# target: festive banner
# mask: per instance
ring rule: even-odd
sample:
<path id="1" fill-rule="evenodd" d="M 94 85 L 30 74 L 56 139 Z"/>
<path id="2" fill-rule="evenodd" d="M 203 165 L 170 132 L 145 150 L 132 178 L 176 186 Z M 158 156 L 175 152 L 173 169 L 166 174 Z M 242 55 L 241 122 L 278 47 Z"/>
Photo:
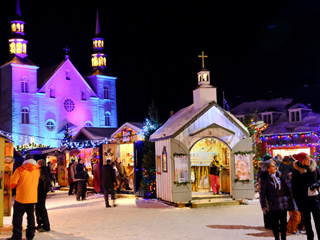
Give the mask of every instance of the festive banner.
<path id="1" fill-rule="evenodd" d="M 174 157 L 175 169 L 175 182 L 178 183 L 188 182 L 188 156 L 176 156 Z"/>

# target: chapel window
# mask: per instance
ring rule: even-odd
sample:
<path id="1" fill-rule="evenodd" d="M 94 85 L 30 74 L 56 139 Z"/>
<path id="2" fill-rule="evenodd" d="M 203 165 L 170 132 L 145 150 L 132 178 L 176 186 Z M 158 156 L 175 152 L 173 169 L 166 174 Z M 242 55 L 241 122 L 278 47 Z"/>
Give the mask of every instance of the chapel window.
<path id="1" fill-rule="evenodd" d="M 103 59 L 100 55 L 99 60 L 99 66 L 103 66 Z"/>
<path id="2" fill-rule="evenodd" d="M 23 46 L 22 51 L 25 55 L 26 53 L 26 44 L 24 43 Z"/>
<path id="3" fill-rule="evenodd" d="M 104 99 L 110 99 L 110 95 L 109 88 L 108 86 L 104 86 Z"/>
<path id="4" fill-rule="evenodd" d="M 22 108 L 21 115 L 21 123 L 24 124 L 28 124 L 30 123 L 29 114 L 29 110 L 26 108 Z"/>
<path id="5" fill-rule="evenodd" d="M 111 126 L 111 118 L 110 120 L 111 116 L 110 112 L 106 112 L 105 115 L 105 126 Z"/>
<path id="6" fill-rule="evenodd" d="M 101 40 L 98 40 L 98 46 L 100 49 L 101 45 Z"/>
<path id="7" fill-rule="evenodd" d="M 18 42 L 17 45 L 17 53 L 22 53 L 22 46 L 21 42 Z"/>
<path id="8" fill-rule="evenodd" d="M 10 54 L 14 54 L 15 52 L 15 42 L 11 42 L 13 43 L 10 43 Z"/>
<path id="9" fill-rule="evenodd" d="M 81 98 L 83 101 L 87 101 L 87 95 L 85 91 L 82 91 L 81 94 Z"/>
<path id="10" fill-rule="evenodd" d="M 21 83 L 21 92 L 24 93 L 28 93 L 29 91 L 28 86 L 28 82 L 26 78 L 22 78 Z"/>
<path id="11" fill-rule="evenodd" d="M 55 89 L 54 88 L 50 88 L 50 98 L 55 98 Z"/>
<path id="12" fill-rule="evenodd" d="M 20 23 L 17 23 L 17 31 L 20 32 Z"/>
<path id="13" fill-rule="evenodd" d="M 12 25 L 12 32 L 15 32 L 16 30 L 16 24 L 14 22 Z"/>
<path id="14" fill-rule="evenodd" d="M 52 131 L 55 129 L 55 122 L 51 119 L 49 120 L 47 120 L 45 124 L 46 129 L 51 132 Z"/>

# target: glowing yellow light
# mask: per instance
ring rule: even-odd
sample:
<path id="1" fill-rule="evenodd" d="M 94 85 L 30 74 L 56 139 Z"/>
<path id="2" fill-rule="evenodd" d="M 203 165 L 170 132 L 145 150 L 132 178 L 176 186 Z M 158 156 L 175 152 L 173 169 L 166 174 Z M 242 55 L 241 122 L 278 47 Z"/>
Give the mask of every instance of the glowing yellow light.
<path id="1" fill-rule="evenodd" d="M 26 53 L 26 44 L 24 42 L 22 51 L 25 55 Z"/>
<path id="2" fill-rule="evenodd" d="M 204 81 L 208 81 L 207 77 L 208 75 L 207 74 L 203 74 L 203 77 Z"/>
<path id="3" fill-rule="evenodd" d="M 98 47 L 101 47 L 101 40 L 98 40 Z"/>
<path id="4" fill-rule="evenodd" d="M 18 42 L 17 45 L 17 53 L 22 53 L 22 46 L 21 42 Z"/>
<path id="5" fill-rule="evenodd" d="M 104 66 L 106 66 L 106 57 L 104 57 Z"/>
<path id="6" fill-rule="evenodd" d="M 100 55 L 99 60 L 99 66 L 103 66 L 103 59 Z"/>
<path id="7" fill-rule="evenodd" d="M 20 23 L 17 23 L 17 31 L 21 32 L 20 31 Z"/>
<path id="8" fill-rule="evenodd" d="M 24 25 L 22 23 L 20 27 L 21 28 L 21 32 L 24 32 Z"/>
<path id="9" fill-rule="evenodd" d="M 104 46 L 104 41 L 102 39 L 101 43 L 102 49 Z"/>
<path id="10" fill-rule="evenodd" d="M 16 26 L 14 22 L 12 25 L 12 32 L 15 32 L 16 30 Z"/>
<path id="11" fill-rule="evenodd" d="M 10 44 L 10 54 L 14 54 L 15 52 L 15 43 L 13 42 L 11 43 Z"/>

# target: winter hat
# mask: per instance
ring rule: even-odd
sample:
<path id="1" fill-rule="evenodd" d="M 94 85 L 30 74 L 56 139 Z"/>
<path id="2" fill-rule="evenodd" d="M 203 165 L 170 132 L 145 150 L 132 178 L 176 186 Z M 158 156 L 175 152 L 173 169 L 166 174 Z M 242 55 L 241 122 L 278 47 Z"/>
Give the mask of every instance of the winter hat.
<path id="1" fill-rule="evenodd" d="M 46 164 L 45 160 L 41 159 L 36 162 L 42 167 L 45 167 L 46 165 Z"/>
<path id="2" fill-rule="evenodd" d="M 302 152 L 298 154 L 294 154 L 293 157 L 292 155 L 293 159 L 298 160 L 301 164 L 303 161 L 303 160 L 309 156 L 307 153 Z"/>
<path id="3" fill-rule="evenodd" d="M 290 157 L 289 156 L 285 156 L 282 161 L 289 162 L 290 162 Z"/>

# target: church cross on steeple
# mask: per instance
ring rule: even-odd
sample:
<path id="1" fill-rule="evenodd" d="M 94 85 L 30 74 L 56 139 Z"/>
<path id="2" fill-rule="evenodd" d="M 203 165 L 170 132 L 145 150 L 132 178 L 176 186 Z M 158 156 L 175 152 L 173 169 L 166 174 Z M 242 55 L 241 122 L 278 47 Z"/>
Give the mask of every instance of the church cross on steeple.
<path id="1" fill-rule="evenodd" d="M 209 56 L 205 55 L 204 56 L 204 51 L 202 51 L 202 55 L 198 55 L 199 58 L 202 58 L 202 68 L 204 68 L 204 58 L 207 58 Z"/>
<path id="2" fill-rule="evenodd" d="M 69 50 L 70 51 L 70 49 L 68 49 L 67 45 L 65 46 L 67 47 L 62 49 L 66 51 L 66 53 L 67 55 Z"/>

